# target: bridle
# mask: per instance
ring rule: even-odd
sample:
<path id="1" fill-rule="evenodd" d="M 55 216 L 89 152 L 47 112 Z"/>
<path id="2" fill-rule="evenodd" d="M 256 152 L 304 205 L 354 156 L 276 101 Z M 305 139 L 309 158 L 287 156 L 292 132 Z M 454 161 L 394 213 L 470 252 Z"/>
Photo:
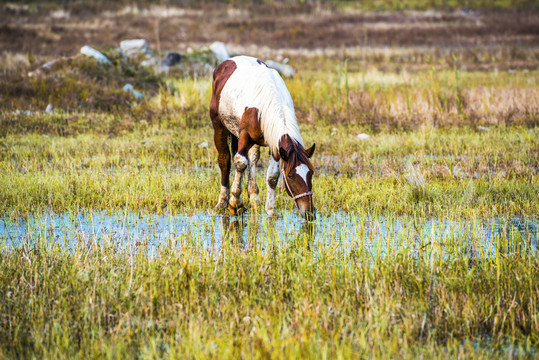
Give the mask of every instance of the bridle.
<path id="1" fill-rule="evenodd" d="M 306 196 L 313 195 L 313 190 L 303 193 L 294 196 L 293 192 L 292 192 L 287 180 L 284 169 L 281 169 L 281 171 L 283 179 L 283 189 L 286 184 L 286 186 L 289 192 L 292 196 L 299 211 L 299 207 L 297 204 L 297 199 L 301 198 Z"/>

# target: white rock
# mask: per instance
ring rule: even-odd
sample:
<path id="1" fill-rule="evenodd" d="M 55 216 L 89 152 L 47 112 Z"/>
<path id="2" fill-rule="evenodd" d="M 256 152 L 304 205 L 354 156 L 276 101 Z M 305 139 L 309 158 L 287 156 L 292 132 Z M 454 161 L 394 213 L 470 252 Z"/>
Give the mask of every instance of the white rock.
<path id="1" fill-rule="evenodd" d="M 40 67 L 43 69 L 50 69 L 54 64 L 58 62 L 59 59 L 55 59 L 55 60 L 50 61 Z"/>
<path id="2" fill-rule="evenodd" d="M 51 18 L 58 19 L 67 19 L 70 17 L 70 13 L 71 12 L 61 9 L 57 10 L 51 11 L 50 16 Z"/>
<path id="3" fill-rule="evenodd" d="M 489 131 L 491 130 L 487 127 L 479 126 L 477 126 L 477 130 L 482 131 Z"/>
<path id="4" fill-rule="evenodd" d="M 203 148 L 208 148 L 208 144 L 207 142 L 203 142 L 199 144 L 198 147 Z"/>
<path id="5" fill-rule="evenodd" d="M 357 138 L 362 140 L 370 138 L 370 136 L 368 134 L 362 133 L 360 134 L 359 134 L 356 136 Z"/>
<path id="6" fill-rule="evenodd" d="M 107 64 L 111 64 L 110 60 L 104 55 L 100 52 L 94 49 L 89 46 L 86 45 L 81 48 L 80 53 L 81 53 L 87 56 L 95 58 L 95 59 L 101 63 Z"/>
<path id="7" fill-rule="evenodd" d="M 19 115 L 21 114 L 28 115 L 32 115 L 32 112 L 29 110 L 15 110 L 15 114 Z"/>
<path id="8" fill-rule="evenodd" d="M 123 88 L 123 90 L 132 93 L 135 97 L 139 98 L 143 98 L 143 94 L 133 88 L 132 84 L 128 83 Z"/>
<path id="9" fill-rule="evenodd" d="M 275 61 L 269 60 L 265 62 L 267 66 L 276 70 L 282 75 L 286 77 L 291 77 L 293 76 L 295 71 L 293 67 L 289 65 L 279 63 Z"/>
<path id="10" fill-rule="evenodd" d="M 159 64 L 159 59 L 156 57 L 148 57 L 147 59 L 143 60 L 140 64 L 140 65 L 145 67 L 152 66 L 157 68 L 157 67 Z"/>
<path id="11" fill-rule="evenodd" d="M 224 61 L 231 57 L 228 51 L 228 50 L 223 42 L 215 42 L 210 45 L 210 49 L 214 54 L 220 61 Z"/>
<path id="12" fill-rule="evenodd" d="M 120 42 L 120 47 L 124 54 L 128 57 L 132 57 L 136 56 L 140 54 L 149 54 L 149 49 L 146 40 L 142 39 L 134 39 L 132 40 L 124 40 Z"/>
<path id="13" fill-rule="evenodd" d="M 53 109 L 52 104 L 48 104 L 45 110 L 46 113 L 49 113 L 53 111 Z"/>

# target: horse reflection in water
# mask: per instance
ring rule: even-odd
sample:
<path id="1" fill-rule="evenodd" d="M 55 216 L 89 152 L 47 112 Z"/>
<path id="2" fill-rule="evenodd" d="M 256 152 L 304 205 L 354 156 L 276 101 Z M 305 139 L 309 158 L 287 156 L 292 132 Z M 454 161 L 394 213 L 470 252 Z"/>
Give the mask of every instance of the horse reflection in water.
<path id="1" fill-rule="evenodd" d="M 256 243 L 258 236 L 260 226 L 258 216 L 254 214 L 250 215 L 246 215 L 238 217 L 223 216 L 219 219 L 221 227 L 221 233 L 223 245 L 229 240 L 231 247 L 247 249 L 253 247 Z M 247 225 L 249 225 L 248 228 L 247 237 L 244 236 Z"/>
<path id="2" fill-rule="evenodd" d="M 261 239 L 261 217 L 257 214 L 245 214 L 239 217 L 231 216 L 223 216 L 219 218 L 221 238 L 224 244 L 229 241 L 231 247 L 240 248 L 245 250 L 257 248 L 258 245 L 266 247 L 267 246 L 272 247 L 277 242 L 278 238 L 275 232 L 277 219 L 273 218 L 267 218 L 268 226 L 264 235 L 267 239 Z M 312 222 L 303 222 L 298 232 L 292 237 L 291 233 L 287 241 L 291 246 L 311 250 L 311 246 L 315 241 L 316 223 Z"/>

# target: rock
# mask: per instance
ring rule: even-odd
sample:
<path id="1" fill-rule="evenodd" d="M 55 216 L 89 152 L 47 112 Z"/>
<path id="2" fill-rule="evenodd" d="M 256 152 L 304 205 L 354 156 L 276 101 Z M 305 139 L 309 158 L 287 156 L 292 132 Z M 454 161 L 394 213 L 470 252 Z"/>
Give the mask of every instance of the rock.
<path id="1" fill-rule="evenodd" d="M 203 148 L 208 148 L 208 144 L 207 142 L 203 142 L 199 144 L 198 147 Z"/>
<path id="2" fill-rule="evenodd" d="M 182 57 L 182 55 L 178 53 L 174 52 L 170 52 L 165 56 L 161 59 L 161 65 L 164 66 L 171 67 L 169 66 L 174 66 L 180 64 Z"/>
<path id="3" fill-rule="evenodd" d="M 141 99 L 143 98 L 143 94 L 133 88 L 132 84 L 128 83 L 123 88 L 123 90 L 131 93 L 137 98 Z"/>
<path id="4" fill-rule="evenodd" d="M 370 138 L 370 136 L 368 134 L 362 133 L 360 134 L 359 134 L 356 136 L 357 138 L 362 140 Z"/>
<path id="5" fill-rule="evenodd" d="M 56 59 L 52 60 L 41 66 L 41 69 L 45 69 L 47 70 L 51 69 L 53 65 L 57 63 L 60 59 Z"/>
<path id="6" fill-rule="evenodd" d="M 479 126 L 477 126 L 477 130 L 482 131 L 489 131 L 491 130 L 487 127 Z"/>
<path id="7" fill-rule="evenodd" d="M 210 45 L 210 49 L 214 54 L 220 61 L 224 61 L 231 57 L 224 43 L 220 42 L 215 42 Z"/>
<path id="8" fill-rule="evenodd" d="M 51 11 L 49 16 L 54 19 L 69 19 L 70 15 L 70 12 L 63 9 L 57 9 L 59 10 L 55 10 Z"/>
<path id="9" fill-rule="evenodd" d="M 28 115 L 32 115 L 32 112 L 29 110 L 25 110 L 23 111 L 19 110 L 15 110 L 15 114 L 19 115 L 21 114 Z"/>
<path id="10" fill-rule="evenodd" d="M 148 57 L 148 58 L 144 60 L 139 64 L 142 66 L 149 67 L 147 66 L 152 66 L 157 67 L 159 64 L 159 59 L 156 57 Z"/>
<path id="11" fill-rule="evenodd" d="M 86 45 L 81 48 L 80 53 L 81 53 L 87 56 L 95 58 L 98 62 L 105 64 L 112 64 L 108 58 L 100 52 L 94 49 L 89 46 Z"/>
<path id="12" fill-rule="evenodd" d="M 46 113 L 51 113 L 53 110 L 52 104 L 48 104 L 45 110 Z"/>
<path id="13" fill-rule="evenodd" d="M 149 54 L 149 49 L 146 40 L 142 39 L 135 39 L 131 40 L 124 40 L 120 42 L 120 47 L 124 54 L 128 57 L 134 57 L 140 54 Z"/>
<path id="14" fill-rule="evenodd" d="M 269 60 L 265 62 L 267 66 L 276 70 L 282 75 L 286 77 L 293 77 L 294 73 L 295 72 L 293 67 L 289 65 L 283 64 L 270 60 Z"/>

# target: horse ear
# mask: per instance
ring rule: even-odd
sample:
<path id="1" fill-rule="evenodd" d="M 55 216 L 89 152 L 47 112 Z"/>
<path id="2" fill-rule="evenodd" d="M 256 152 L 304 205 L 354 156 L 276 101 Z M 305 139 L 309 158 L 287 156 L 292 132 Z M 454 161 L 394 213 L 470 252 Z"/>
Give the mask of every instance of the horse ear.
<path id="1" fill-rule="evenodd" d="M 313 144 L 310 148 L 306 149 L 306 151 L 308 158 L 311 158 L 315 150 L 315 148 L 316 144 Z"/>
<path id="2" fill-rule="evenodd" d="M 282 161 L 288 161 L 288 154 L 286 150 L 282 147 L 280 147 L 279 150 L 279 154 L 281 158 L 282 159 L 284 160 Z"/>

